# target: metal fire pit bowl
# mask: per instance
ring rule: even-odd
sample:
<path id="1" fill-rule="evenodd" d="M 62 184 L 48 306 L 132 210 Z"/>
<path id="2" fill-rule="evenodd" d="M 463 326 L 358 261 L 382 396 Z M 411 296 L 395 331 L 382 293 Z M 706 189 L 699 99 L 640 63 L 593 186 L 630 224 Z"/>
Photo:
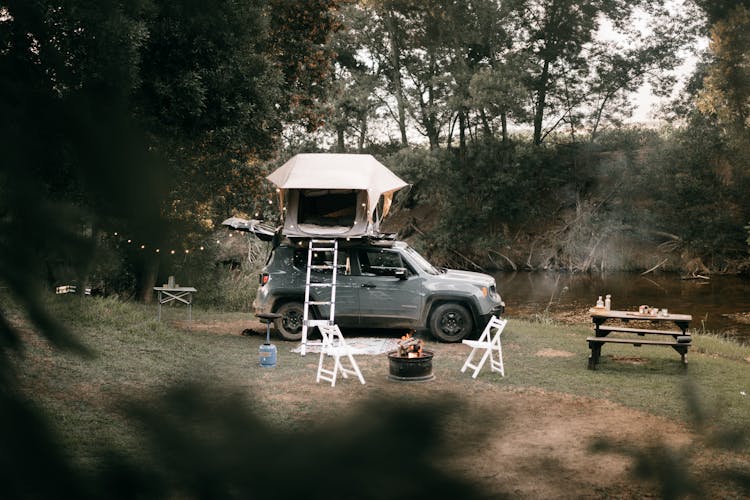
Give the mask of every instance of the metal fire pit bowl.
<path id="1" fill-rule="evenodd" d="M 388 353 L 389 363 L 389 373 L 388 378 L 395 381 L 427 381 L 436 378 L 432 372 L 432 361 L 434 353 L 431 351 L 423 350 L 421 357 L 410 358 L 397 355 L 398 351 L 392 351 Z"/>

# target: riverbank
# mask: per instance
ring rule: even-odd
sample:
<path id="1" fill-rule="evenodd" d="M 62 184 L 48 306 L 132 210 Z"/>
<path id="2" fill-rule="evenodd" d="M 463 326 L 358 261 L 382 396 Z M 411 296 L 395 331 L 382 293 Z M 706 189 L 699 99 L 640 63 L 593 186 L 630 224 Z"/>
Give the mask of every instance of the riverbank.
<path id="1" fill-rule="evenodd" d="M 415 462 L 458 484 L 480 485 L 483 492 L 520 498 L 640 497 L 659 495 L 661 480 L 655 468 L 651 480 L 632 481 L 640 458 L 671 459 L 682 486 L 700 484 L 708 496 L 739 497 L 739 486 L 719 479 L 718 474 L 738 466 L 750 471 L 750 445 L 745 427 L 750 394 L 750 348 L 708 336 L 697 336 L 686 373 L 672 349 L 636 349 L 631 346 L 607 349 L 599 371 L 586 370 L 588 325 L 567 325 L 511 319 L 502 336 L 507 377 L 484 371 L 476 380 L 459 371 L 468 351 L 463 344 L 441 344 L 426 338 L 427 348 L 435 352 L 435 380 L 425 383 L 399 383 L 388 380 L 385 356 L 358 356 L 367 384 L 342 379 L 335 388 L 314 382 L 317 355 L 300 356 L 289 351 L 296 345 L 272 338 L 279 351 L 276 368 L 260 368 L 257 350 L 265 339 L 265 328 L 245 315 L 194 309 L 192 323 L 185 323 L 182 308 L 167 308 L 163 323 L 155 320 L 154 308 L 105 299 L 58 297 L 50 303 L 58 317 L 72 324 L 79 337 L 98 354 L 91 361 L 60 353 L 36 337 L 21 318 L 27 355 L 16 362 L 21 389 L 42 410 L 76 468 L 89 471 L 102 469 L 109 449 L 129 458 L 137 469 L 158 460 L 161 446 L 174 446 L 176 438 L 187 456 L 206 455 L 194 463 L 222 477 L 238 467 L 255 478 L 273 482 L 282 497 L 288 473 L 310 478 L 302 492 L 315 498 L 319 461 L 344 443 L 328 439 L 343 429 L 360 460 L 347 462 L 346 472 L 369 478 L 363 487 L 395 482 L 404 472 L 384 458 L 399 456 L 404 445 Z M 737 431 L 736 449 L 716 448 L 713 439 L 726 430 Z M 392 446 L 381 459 L 377 440 Z M 426 455 L 412 451 L 417 442 L 423 442 Z M 256 438 L 276 449 L 257 448 Z M 192 403 L 183 407 L 181 397 L 188 397 Z M 302 446 L 316 452 L 307 458 Z M 373 332 L 346 332 L 353 337 Z M 251 462 L 268 468 L 246 468 Z M 158 463 L 152 473 L 161 474 Z"/>

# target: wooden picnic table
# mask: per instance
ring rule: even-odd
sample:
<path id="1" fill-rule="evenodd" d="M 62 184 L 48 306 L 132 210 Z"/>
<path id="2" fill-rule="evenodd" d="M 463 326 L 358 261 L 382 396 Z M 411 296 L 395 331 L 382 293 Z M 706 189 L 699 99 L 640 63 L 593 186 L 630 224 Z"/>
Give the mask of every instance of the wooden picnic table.
<path id="1" fill-rule="evenodd" d="M 629 344 L 638 347 L 645 345 L 664 346 L 673 347 L 681 356 L 682 366 L 687 367 L 687 352 L 692 340 L 688 329 L 693 316 L 684 314 L 652 314 L 633 311 L 608 310 L 601 308 L 592 308 L 590 312 L 592 320 L 595 326 L 595 337 L 586 337 L 591 352 L 588 362 L 588 369 L 595 369 L 599 362 L 602 345 L 606 343 Z M 620 320 L 618 324 L 604 324 L 612 320 Z M 664 329 L 674 324 L 678 329 Z M 630 321 L 635 322 L 635 326 L 630 326 Z M 644 326 L 644 323 L 649 323 L 650 328 Z M 646 335 L 656 337 L 646 339 Z M 629 326 L 624 326 L 620 323 L 624 323 Z M 609 337 L 611 333 L 617 334 Z"/>

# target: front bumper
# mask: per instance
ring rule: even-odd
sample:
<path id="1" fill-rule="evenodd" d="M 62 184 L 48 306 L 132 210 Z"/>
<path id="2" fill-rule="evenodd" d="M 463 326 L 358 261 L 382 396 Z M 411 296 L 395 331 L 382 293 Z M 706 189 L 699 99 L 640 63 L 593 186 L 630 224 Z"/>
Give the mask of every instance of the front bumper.
<path id="1" fill-rule="evenodd" d="M 503 316 L 505 312 L 506 308 L 504 303 L 500 303 L 502 304 L 496 306 L 488 313 L 484 314 L 480 316 L 480 325 L 477 325 L 480 332 L 484 327 L 489 321 L 492 316 L 495 316 L 499 318 Z"/>

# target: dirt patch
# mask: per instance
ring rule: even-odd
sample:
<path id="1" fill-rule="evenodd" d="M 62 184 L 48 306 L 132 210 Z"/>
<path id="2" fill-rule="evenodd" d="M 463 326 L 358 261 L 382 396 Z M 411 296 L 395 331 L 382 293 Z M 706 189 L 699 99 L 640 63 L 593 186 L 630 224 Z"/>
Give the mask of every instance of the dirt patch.
<path id="1" fill-rule="evenodd" d="M 189 322 L 185 320 L 180 320 L 170 323 L 180 329 L 198 331 L 223 335 L 266 335 L 266 326 L 258 321 L 248 320 L 224 321 L 195 321 Z"/>
<path id="2" fill-rule="evenodd" d="M 536 356 L 543 357 L 570 357 L 576 354 L 568 351 L 557 350 L 546 348 L 535 353 Z"/>
<path id="3" fill-rule="evenodd" d="M 621 356 L 609 356 L 612 361 L 629 364 L 639 365 L 643 365 L 647 363 L 645 359 L 637 357 Z"/>
<path id="4" fill-rule="evenodd" d="M 489 399 L 487 404 L 494 407 L 497 403 L 491 399 L 502 398 L 506 411 L 502 416 L 503 424 L 490 426 L 478 440 L 474 452 L 455 461 L 455 471 L 472 478 L 486 489 L 491 497 L 509 495 L 515 498 L 593 498 L 600 497 L 637 498 L 654 494 L 653 485 L 633 481 L 634 464 L 626 455 L 614 452 L 596 452 L 592 450 L 594 443 L 602 441 L 614 446 L 649 446 L 653 437 L 643 432 L 643 428 L 659 428 L 664 444 L 673 447 L 686 446 L 693 439 L 684 427 L 664 419 L 625 408 L 610 402 L 534 390 L 508 392 Z"/>

